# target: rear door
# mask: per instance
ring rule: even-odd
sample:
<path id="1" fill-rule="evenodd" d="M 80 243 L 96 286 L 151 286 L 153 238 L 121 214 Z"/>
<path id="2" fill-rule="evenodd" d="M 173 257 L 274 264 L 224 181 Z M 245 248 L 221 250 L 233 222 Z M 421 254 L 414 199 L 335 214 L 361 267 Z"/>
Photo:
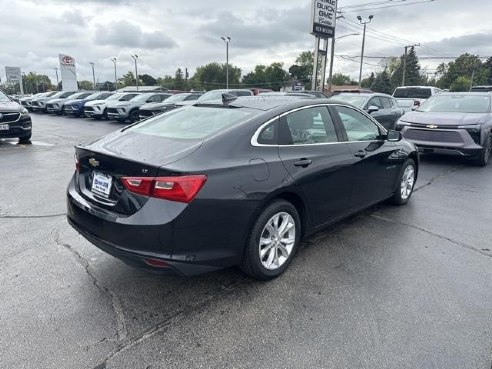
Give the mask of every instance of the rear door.
<path id="1" fill-rule="evenodd" d="M 398 147 L 392 142 L 385 140 L 380 128 L 372 120 L 362 113 L 348 106 L 334 105 L 333 109 L 337 114 L 337 118 L 343 127 L 348 142 L 348 146 L 355 161 L 354 172 L 354 183 L 351 198 L 351 203 L 353 208 L 361 208 L 376 202 L 388 196 L 394 191 L 396 178 L 399 173 L 399 159 L 397 155 Z"/>
<path id="2" fill-rule="evenodd" d="M 340 142 L 341 137 L 326 106 L 300 108 L 281 116 L 279 123 L 279 155 L 285 167 L 300 188 L 307 200 L 313 226 L 321 225 L 342 215 L 350 210 L 350 201 L 353 173 L 353 160 L 352 155 L 346 143 Z"/>

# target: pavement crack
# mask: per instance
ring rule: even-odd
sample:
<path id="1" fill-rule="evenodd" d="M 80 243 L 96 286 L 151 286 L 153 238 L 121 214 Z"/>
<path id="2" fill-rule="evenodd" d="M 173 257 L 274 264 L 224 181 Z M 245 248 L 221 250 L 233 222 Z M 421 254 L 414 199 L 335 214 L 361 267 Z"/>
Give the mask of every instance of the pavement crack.
<path id="1" fill-rule="evenodd" d="M 66 216 L 66 213 L 58 213 L 56 214 L 36 215 L 16 215 L 0 214 L 0 219 L 30 219 L 49 218 L 53 218 L 57 217 Z"/>
<path id="2" fill-rule="evenodd" d="M 133 339 L 119 345 L 100 362 L 95 368 L 106 368 L 107 363 L 116 356 L 130 349 L 152 337 L 160 333 L 165 331 L 180 321 L 193 313 L 196 313 L 201 311 L 208 306 L 211 302 L 220 297 L 231 292 L 243 284 L 251 279 L 246 277 L 223 287 L 221 290 L 216 293 L 211 295 L 203 300 L 177 312 L 163 321 L 151 327 Z"/>
<path id="3" fill-rule="evenodd" d="M 84 268 L 87 274 L 91 279 L 93 283 L 99 290 L 105 294 L 110 297 L 116 318 L 117 326 L 117 340 L 120 341 L 125 340 L 127 336 L 127 330 L 125 318 L 123 308 L 118 297 L 108 288 L 100 283 L 94 273 L 88 261 L 76 250 L 68 243 L 64 243 L 59 239 L 59 234 L 55 234 L 55 240 L 56 244 L 64 248 L 69 251 Z"/>
<path id="4" fill-rule="evenodd" d="M 458 167 L 454 167 L 449 170 L 449 171 L 441 173 L 434 177 L 433 177 L 427 182 L 417 188 L 414 189 L 414 192 L 416 192 L 431 185 L 437 180 L 448 175 L 457 171 L 458 169 Z"/>
<path id="5" fill-rule="evenodd" d="M 392 223 L 401 225 L 419 230 L 433 236 L 447 241 L 464 248 L 481 254 L 488 257 L 492 257 L 492 254 L 488 253 L 481 249 L 464 243 L 442 235 L 435 233 L 424 228 L 396 220 L 387 218 L 376 214 L 371 214 L 370 216 L 376 219 Z"/>

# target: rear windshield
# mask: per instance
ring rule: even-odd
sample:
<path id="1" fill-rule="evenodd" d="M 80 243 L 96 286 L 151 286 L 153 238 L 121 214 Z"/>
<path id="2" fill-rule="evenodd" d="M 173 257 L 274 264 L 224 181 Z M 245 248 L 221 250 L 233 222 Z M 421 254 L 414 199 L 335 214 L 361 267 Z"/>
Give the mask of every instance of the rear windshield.
<path id="1" fill-rule="evenodd" d="M 413 100 L 397 99 L 398 106 L 404 108 L 410 108 L 414 105 L 414 101 Z"/>
<path id="2" fill-rule="evenodd" d="M 448 112 L 471 113 L 485 113 L 490 112 L 491 98 L 487 96 L 475 95 L 436 95 L 426 101 L 418 111 L 433 112 Z"/>
<path id="3" fill-rule="evenodd" d="M 426 99 L 432 96 L 432 90 L 429 88 L 412 88 L 408 87 L 410 88 L 397 88 L 394 92 L 393 97 L 398 98 L 411 98 Z"/>
<path id="4" fill-rule="evenodd" d="M 163 137 L 173 139 L 179 139 L 200 140 L 218 133 L 227 129 L 240 122 L 244 121 L 253 116 L 254 112 L 236 108 L 216 107 L 205 107 L 187 106 L 155 117 L 128 129 L 130 131 L 138 133 Z"/>
<path id="5" fill-rule="evenodd" d="M 340 94 L 333 97 L 334 100 L 337 100 L 346 102 L 355 106 L 360 107 L 364 106 L 365 102 L 366 102 L 367 98 L 366 96 L 361 96 L 356 94 L 344 95 L 340 95 Z"/>

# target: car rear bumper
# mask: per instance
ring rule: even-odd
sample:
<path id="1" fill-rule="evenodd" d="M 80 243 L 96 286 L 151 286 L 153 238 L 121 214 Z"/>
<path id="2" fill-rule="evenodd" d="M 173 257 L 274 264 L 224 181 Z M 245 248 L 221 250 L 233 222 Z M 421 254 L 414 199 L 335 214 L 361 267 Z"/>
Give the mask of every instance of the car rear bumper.
<path id="1" fill-rule="evenodd" d="M 231 221 L 230 213 L 222 211 L 211 213 L 208 206 L 195 206 L 151 198 L 142 208 L 133 215 L 125 216 L 110 212 L 88 201 L 77 192 L 74 178 L 72 178 L 67 191 L 67 216 L 69 224 L 90 242 L 102 250 L 133 266 L 150 270 L 156 272 L 189 276 L 212 271 L 238 264 L 242 255 L 242 237 L 245 223 L 235 221 L 235 225 L 226 223 Z M 155 267 L 145 262 L 150 258 L 165 262 L 169 266 L 163 267 Z M 222 228 L 217 228 L 222 221 Z"/>

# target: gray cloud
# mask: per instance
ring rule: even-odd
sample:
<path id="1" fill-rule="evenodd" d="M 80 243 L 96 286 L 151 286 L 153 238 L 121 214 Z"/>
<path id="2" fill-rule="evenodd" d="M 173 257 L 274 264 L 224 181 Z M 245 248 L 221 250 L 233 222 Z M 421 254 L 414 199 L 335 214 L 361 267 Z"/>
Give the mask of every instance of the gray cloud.
<path id="1" fill-rule="evenodd" d="M 118 21 L 107 25 L 99 25 L 96 29 L 94 43 L 101 45 L 107 45 L 123 47 L 128 47 L 149 49 L 172 48 L 177 46 L 176 42 L 172 39 L 159 31 L 144 33 L 139 26 L 130 23 L 126 21 Z"/>

